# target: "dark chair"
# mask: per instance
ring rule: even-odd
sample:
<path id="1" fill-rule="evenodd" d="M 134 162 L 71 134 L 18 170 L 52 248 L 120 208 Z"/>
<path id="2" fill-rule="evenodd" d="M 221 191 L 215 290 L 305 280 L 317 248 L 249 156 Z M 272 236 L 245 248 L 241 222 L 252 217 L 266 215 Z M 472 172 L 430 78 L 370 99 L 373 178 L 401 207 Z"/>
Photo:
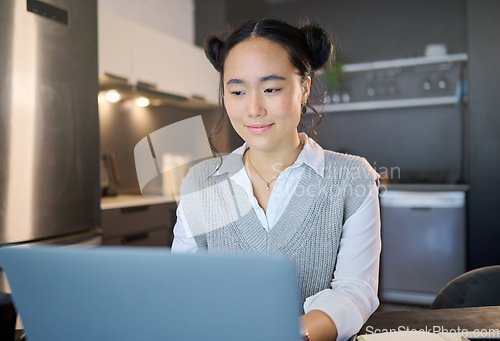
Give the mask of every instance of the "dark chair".
<path id="1" fill-rule="evenodd" d="M 0 293 L 0 340 L 7 340 L 14 341 L 16 320 L 17 316 L 12 302 L 10 294 L 4 293 Z"/>
<path id="2" fill-rule="evenodd" d="M 459 308 L 466 307 L 475 307 L 500 305 L 500 265 L 496 265 L 474 269 L 459 276 L 445 285 L 437 295 L 429 309 Z"/>

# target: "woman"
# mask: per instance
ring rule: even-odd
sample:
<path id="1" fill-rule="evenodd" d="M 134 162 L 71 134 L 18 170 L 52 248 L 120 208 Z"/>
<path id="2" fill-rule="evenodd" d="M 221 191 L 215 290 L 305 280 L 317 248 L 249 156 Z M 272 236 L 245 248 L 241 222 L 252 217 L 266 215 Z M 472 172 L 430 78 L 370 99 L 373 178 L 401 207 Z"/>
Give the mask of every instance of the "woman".
<path id="1" fill-rule="evenodd" d="M 205 51 L 210 61 L 220 73 L 220 87 L 221 103 L 235 130 L 246 143 L 224 158 L 204 161 L 191 168 L 183 182 L 177 222 L 174 228 L 175 239 L 172 248 L 173 252 L 194 252 L 200 249 L 212 251 L 247 251 L 268 253 L 277 252 L 287 255 L 296 262 L 299 275 L 299 284 L 305 313 L 301 318 L 305 340 L 343 340 L 356 333 L 378 305 L 377 293 L 380 244 L 380 230 L 377 181 L 378 176 L 365 160 L 359 157 L 324 150 L 308 136 L 297 129 L 307 105 L 314 71 L 326 64 L 331 57 L 332 44 L 328 34 L 322 27 L 307 24 L 298 28 L 280 21 L 267 19 L 246 22 L 223 40 L 215 36 L 208 37 Z"/>

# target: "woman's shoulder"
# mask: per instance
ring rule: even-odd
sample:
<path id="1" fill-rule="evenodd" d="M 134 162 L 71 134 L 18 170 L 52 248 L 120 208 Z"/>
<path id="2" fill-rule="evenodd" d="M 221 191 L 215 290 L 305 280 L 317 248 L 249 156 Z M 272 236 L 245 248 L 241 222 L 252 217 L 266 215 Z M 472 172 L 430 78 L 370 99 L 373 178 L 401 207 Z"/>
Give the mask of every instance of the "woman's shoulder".
<path id="1" fill-rule="evenodd" d="M 216 158 L 212 158 L 198 162 L 190 167 L 182 182 L 181 188 L 181 192 L 190 191 L 188 192 L 195 190 L 204 185 L 209 178 L 216 172 L 220 161 Z"/>
<path id="2" fill-rule="evenodd" d="M 203 160 L 191 166 L 186 176 L 186 178 L 191 177 L 203 177 L 205 178 L 216 172 L 221 162 L 222 161 L 218 158 L 212 158 L 204 160 Z"/>
<path id="3" fill-rule="evenodd" d="M 337 152 L 329 150 L 324 150 L 325 158 L 325 169 L 331 169 L 342 170 L 347 171 L 352 174 L 352 173 L 366 176 L 374 179 L 378 178 L 378 175 L 374 169 L 365 158 L 360 156 L 349 154 Z"/>
<path id="4" fill-rule="evenodd" d="M 344 164 L 347 166 L 359 166 L 359 165 L 371 167 L 366 159 L 363 157 L 351 154 L 349 154 L 328 150 L 324 150 L 325 160 L 325 164 L 335 165 Z"/>

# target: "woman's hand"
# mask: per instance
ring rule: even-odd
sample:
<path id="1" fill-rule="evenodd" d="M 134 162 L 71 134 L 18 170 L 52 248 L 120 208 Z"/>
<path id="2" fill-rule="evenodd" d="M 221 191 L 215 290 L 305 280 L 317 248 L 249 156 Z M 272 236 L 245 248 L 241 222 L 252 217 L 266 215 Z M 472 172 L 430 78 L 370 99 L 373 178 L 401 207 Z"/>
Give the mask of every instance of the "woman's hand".
<path id="1" fill-rule="evenodd" d="M 310 341 L 332 341 L 336 340 L 337 336 L 337 329 L 335 324 L 329 316 L 325 313 L 319 310 L 313 310 L 308 313 L 303 315 L 301 318 L 301 326 L 308 332 Z"/>

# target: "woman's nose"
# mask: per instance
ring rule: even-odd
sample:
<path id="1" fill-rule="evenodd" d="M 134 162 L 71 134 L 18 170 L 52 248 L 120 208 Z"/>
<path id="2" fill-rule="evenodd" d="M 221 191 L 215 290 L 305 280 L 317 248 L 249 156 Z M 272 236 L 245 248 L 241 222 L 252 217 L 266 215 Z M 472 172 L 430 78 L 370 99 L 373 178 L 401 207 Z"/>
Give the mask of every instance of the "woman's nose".
<path id="1" fill-rule="evenodd" d="M 261 116 L 265 115 L 265 110 L 262 99 L 260 95 L 261 94 L 251 94 L 247 97 L 248 99 L 248 115 L 251 116 Z"/>

